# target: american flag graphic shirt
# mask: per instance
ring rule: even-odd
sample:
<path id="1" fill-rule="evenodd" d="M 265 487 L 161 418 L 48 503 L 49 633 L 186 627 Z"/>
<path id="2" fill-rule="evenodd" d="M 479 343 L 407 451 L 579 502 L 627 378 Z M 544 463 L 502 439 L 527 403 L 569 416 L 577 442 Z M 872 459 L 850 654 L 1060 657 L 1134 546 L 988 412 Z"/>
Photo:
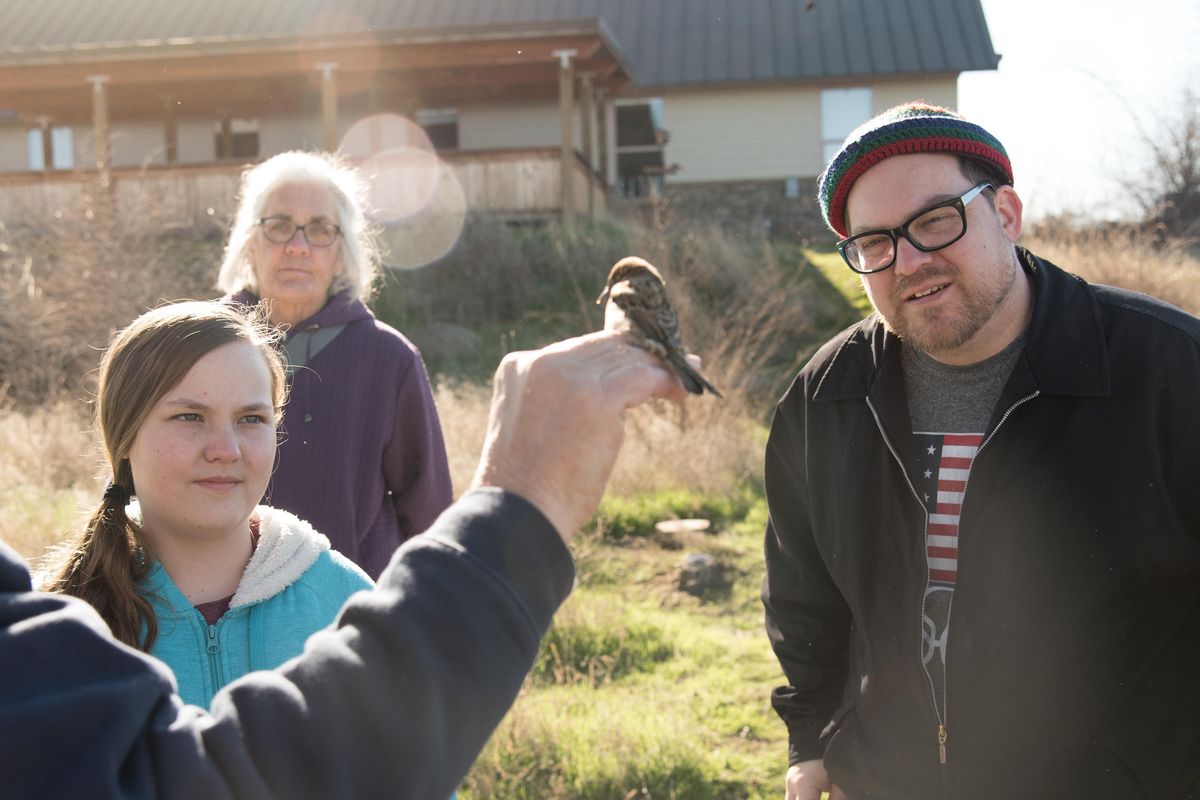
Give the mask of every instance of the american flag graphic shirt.
<path id="1" fill-rule="evenodd" d="M 945 655 L 948 638 L 951 603 L 957 579 L 960 513 L 969 475 L 976 454 L 983 440 L 983 433 L 916 433 L 915 437 L 919 450 L 919 468 L 915 484 L 928 512 L 926 551 L 928 578 L 923 615 L 923 635 L 922 656 L 934 689 L 935 700 L 941 713 L 945 712 Z"/>

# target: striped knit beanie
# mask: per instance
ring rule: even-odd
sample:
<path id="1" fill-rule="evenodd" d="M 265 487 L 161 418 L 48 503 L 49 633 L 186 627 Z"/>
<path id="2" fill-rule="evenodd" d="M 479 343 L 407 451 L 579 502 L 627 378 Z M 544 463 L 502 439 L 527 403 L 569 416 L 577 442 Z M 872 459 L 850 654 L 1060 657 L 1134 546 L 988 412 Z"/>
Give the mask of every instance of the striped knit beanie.
<path id="1" fill-rule="evenodd" d="M 969 156 L 995 167 L 1012 183 L 1013 175 L 1010 161 L 1001 143 L 987 131 L 947 109 L 920 102 L 910 102 L 884 111 L 851 133 L 819 179 L 818 198 L 825 221 L 833 231 L 843 237 L 849 235 L 845 215 L 847 198 L 853 184 L 867 169 L 886 158 L 895 155 L 928 152 Z"/>

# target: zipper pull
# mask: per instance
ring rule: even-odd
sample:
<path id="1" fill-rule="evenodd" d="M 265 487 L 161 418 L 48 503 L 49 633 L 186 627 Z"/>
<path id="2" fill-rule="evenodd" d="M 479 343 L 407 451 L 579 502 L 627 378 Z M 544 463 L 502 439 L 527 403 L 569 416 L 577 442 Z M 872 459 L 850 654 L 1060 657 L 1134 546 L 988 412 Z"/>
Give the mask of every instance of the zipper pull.
<path id="1" fill-rule="evenodd" d="M 207 632 L 208 643 L 207 646 L 207 651 L 210 655 L 218 653 L 221 650 L 217 638 L 217 631 L 215 625 L 209 625 Z"/>
<path id="2" fill-rule="evenodd" d="M 937 738 L 938 736 L 939 750 L 939 762 L 943 765 L 947 763 L 947 755 L 946 744 L 948 736 L 944 725 L 939 724 Z"/>

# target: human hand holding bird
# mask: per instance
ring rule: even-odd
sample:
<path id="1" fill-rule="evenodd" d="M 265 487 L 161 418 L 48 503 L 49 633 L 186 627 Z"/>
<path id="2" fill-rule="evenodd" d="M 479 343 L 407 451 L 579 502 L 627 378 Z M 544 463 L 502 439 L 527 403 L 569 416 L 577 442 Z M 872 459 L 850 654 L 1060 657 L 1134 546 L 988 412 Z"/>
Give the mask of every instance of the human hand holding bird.
<path id="1" fill-rule="evenodd" d="M 597 304 L 606 303 L 604 329 L 620 332 L 629 343 L 657 355 L 671 368 L 688 392 L 700 395 L 706 390 L 718 397 L 724 396 L 688 362 L 680 339 L 678 318 L 670 303 L 662 276 L 654 266 L 643 259 L 631 256 L 619 260 L 610 271 L 605 289 L 596 300 Z"/>

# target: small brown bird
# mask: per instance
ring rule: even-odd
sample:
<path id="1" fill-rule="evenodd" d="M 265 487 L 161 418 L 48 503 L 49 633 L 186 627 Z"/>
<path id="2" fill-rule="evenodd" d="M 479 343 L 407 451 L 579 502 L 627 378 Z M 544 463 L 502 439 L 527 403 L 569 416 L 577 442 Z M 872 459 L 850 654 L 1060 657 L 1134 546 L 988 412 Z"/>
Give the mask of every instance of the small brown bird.
<path id="1" fill-rule="evenodd" d="M 705 389 L 720 398 L 722 394 L 688 363 L 679 336 L 678 318 L 669 301 L 664 282 L 660 274 L 652 264 L 638 257 L 626 257 L 617 262 L 610 271 L 605 289 L 596 300 L 597 305 L 608 301 L 605 311 L 605 329 L 620 332 L 628 342 L 661 357 L 675 373 L 682 384 L 691 394 L 702 394 Z"/>

